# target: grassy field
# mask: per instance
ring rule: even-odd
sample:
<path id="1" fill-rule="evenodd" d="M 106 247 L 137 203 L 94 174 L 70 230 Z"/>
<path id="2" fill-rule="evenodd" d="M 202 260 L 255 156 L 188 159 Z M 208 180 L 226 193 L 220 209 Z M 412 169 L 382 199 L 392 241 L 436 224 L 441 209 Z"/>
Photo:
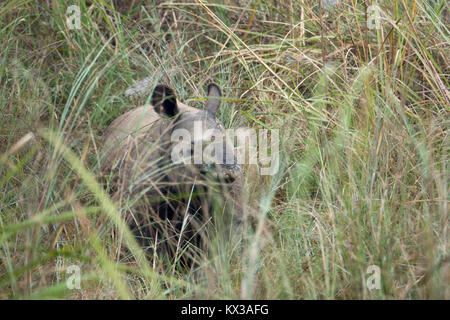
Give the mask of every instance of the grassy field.
<path id="1" fill-rule="evenodd" d="M 377 1 L 378 15 L 368 8 L 376 1 L 341 0 L 336 7 L 333 1 L 269 0 L 169 1 L 5 0 L 0 2 L 0 299 L 47 298 L 82 299 L 231 299 L 450 299 L 449 218 L 448 214 L 449 148 L 449 8 L 446 0 L 409 0 Z M 274 176 L 258 176 L 246 169 L 247 199 L 254 209 L 254 225 L 239 242 L 224 242 L 219 234 L 199 271 L 182 273 L 165 260 L 147 261 L 120 216 L 128 207 L 113 201 L 101 185 L 98 161 L 102 133 L 112 120 L 129 109 L 148 102 L 152 87 L 161 82 L 170 84 L 182 101 L 201 108 L 208 82 L 218 82 L 225 96 L 219 116 L 227 128 L 245 127 L 279 129 L 281 158 L 279 171 Z M 77 5 L 81 14 L 80 28 L 72 28 L 65 15 L 69 4 Z M 147 78 L 149 82 L 142 93 L 131 97 L 124 92 L 137 81 Z M 70 289 L 65 282 L 74 274 L 72 265 L 78 267 L 81 278 L 80 289 Z"/>

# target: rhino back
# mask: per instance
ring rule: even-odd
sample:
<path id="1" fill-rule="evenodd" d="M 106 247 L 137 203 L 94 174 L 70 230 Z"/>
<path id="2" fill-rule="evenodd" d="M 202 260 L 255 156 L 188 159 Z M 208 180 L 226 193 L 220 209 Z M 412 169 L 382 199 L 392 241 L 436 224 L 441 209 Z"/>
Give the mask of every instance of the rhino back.
<path id="1" fill-rule="evenodd" d="M 137 170 L 136 165 L 137 161 L 150 165 L 156 157 L 156 149 L 161 146 L 161 135 L 164 131 L 170 129 L 167 125 L 167 119 L 163 118 L 155 112 L 153 106 L 149 104 L 131 110 L 115 119 L 106 130 L 103 139 L 103 143 L 100 152 L 100 167 L 102 171 L 107 171 L 123 164 L 125 160 Z M 177 103 L 181 112 L 196 113 L 201 110 L 186 105 L 178 101 Z M 142 168 L 142 164 L 138 166 Z"/>

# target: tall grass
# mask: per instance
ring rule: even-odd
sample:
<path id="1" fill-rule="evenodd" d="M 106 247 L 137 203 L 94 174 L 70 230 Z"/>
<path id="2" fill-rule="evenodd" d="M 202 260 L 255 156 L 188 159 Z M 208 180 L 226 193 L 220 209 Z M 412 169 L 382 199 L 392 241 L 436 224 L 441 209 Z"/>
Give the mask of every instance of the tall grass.
<path id="1" fill-rule="evenodd" d="M 182 2 L 164 1 L 71 1 L 81 9 L 81 29 L 69 30 L 66 20 L 67 1 L 6 0 L 0 6 L 0 298 L 64 298 L 85 299 L 148 298 L 359 299 L 450 299 L 448 190 L 449 120 L 448 62 L 449 52 L 449 9 L 446 1 L 431 0 L 359 1 L 321 1 L 223 0 L 210 3 L 204 0 Z M 226 127 L 247 126 L 280 130 L 281 169 L 273 176 L 258 176 L 250 166 L 246 171 L 247 199 L 252 208 L 252 221 L 243 238 L 230 242 L 220 229 L 212 240 L 211 252 L 196 272 L 179 273 L 170 262 L 159 258 L 149 262 L 121 218 L 131 204 L 114 202 L 102 186 L 98 164 L 102 132 L 115 117 L 132 108 L 149 101 L 150 88 L 160 81 L 173 85 L 180 100 L 200 108 L 205 86 L 212 80 L 220 85 L 226 97 L 219 115 Z M 81 289 L 69 289 L 67 268 L 73 264 L 81 268 Z M 135 82 L 148 77 L 148 88 L 140 95 L 129 97 L 123 92 Z M 368 288 L 369 266 L 379 266 L 381 285 L 379 289 Z M 380 28 L 367 28 L 372 17 L 366 8 L 376 3 L 381 12 Z"/>

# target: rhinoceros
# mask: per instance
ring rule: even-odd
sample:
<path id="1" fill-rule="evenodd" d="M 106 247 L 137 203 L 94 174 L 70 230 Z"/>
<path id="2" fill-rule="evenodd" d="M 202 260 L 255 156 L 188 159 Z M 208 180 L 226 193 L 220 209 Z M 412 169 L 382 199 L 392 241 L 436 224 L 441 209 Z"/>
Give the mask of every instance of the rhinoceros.
<path id="1" fill-rule="evenodd" d="M 207 86 L 208 98 L 203 109 L 191 107 L 177 100 L 173 90 L 165 85 L 157 85 L 153 92 L 150 105 L 141 106 L 125 113 L 114 120 L 105 132 L 101 153 L 101 168 L 105 175 L 110 176 L 109 189 L 114 200 L 127 200 L 126 221 L 142 245 L 153 253 L 163 252 L 169 258 L 186 266 L 190 265 L 207 246 L 209 226 L 213 226 L 218 216 L 230 226 L 241 224 L 243 212 L 241 198 L 243 177 L 241 168 L 237 163 L 232 141 L 226 136 L 224 125 L 215 117 L 221 101 L 221 90 L 215 83 Z"/>

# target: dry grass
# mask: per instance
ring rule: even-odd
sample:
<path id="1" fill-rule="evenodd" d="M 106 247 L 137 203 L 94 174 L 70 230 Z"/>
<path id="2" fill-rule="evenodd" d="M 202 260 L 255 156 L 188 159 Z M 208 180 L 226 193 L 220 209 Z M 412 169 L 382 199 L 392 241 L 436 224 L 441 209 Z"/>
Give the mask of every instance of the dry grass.
<path id="1" fill-rule="evenodd" d="M 183 2 L 173 1 L 80 1 L 82 29 L 68 30 L 65 18 L 66 1 L 7 0 L 0 3 L 0 276 L 0 298 L 75 298 L 82 299 L 147 298 L 390 299 L 450 299 L 448 191 L 449 119 L 448 63 L 449 51 L 449 9 L 446 1 L 401 0 L 377 2 L 383 13 L 381 29 L 367 29 L 369 1 L 341 0 L 338 6 L 312 5 L 313 1 L 223 0 L 211 4 L 204 0 Z M 280 129 L 281 168 L 275 176 L 260 178 L 247 169 L 247 184 L 256 213 L 254 225 L 240 242 L 225 242 L 220 232 L 200 272 L 184 274 L 176 272 L 169 261 L 146 262 L 119 215 L 129 208 L 117 206 L 99 185 L 98 148 L 104 128 L 122 112 L 147 101 L 152 87 L 161 81 L 173 86 L 181 100 L 200 107 L 206 84 L 213 79 L 222 87 L 226 100 L 219 116 L 226 126 Z M 81 269 L 81 290 L 69 290 L 65 284 L 67 266 L 78 265 Z M 148 90 L 141 96 L 128 97 L 124 93 L 134 82 L 149 77 Z M 381 288 L 370 290 L 366 285 L 370 265 L 380 266 Z M 126 246 L 132 257 L 122 255 Z"/>

